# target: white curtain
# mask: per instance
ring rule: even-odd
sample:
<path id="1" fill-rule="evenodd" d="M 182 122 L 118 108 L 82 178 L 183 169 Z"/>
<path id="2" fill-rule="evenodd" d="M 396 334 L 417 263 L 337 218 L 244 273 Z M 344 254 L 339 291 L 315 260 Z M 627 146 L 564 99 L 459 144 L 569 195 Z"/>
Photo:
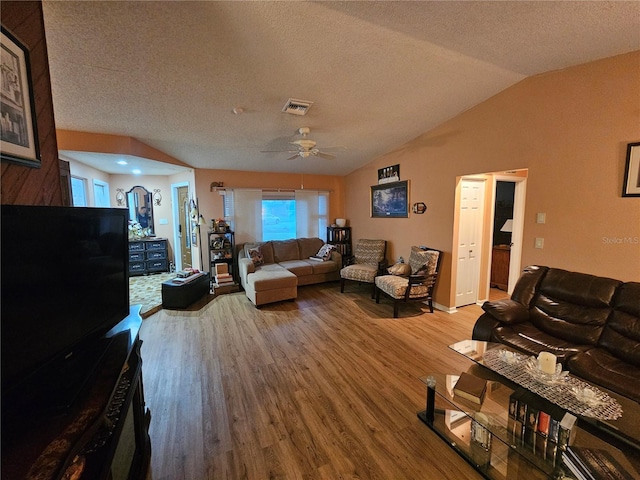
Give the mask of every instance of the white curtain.
<path id="1" fill-rule="evenodd" d="M 326 229 L 328 221 L 328 207 L 329 193 L 325 192 L 308 190 L 295 190 L 296 212 L 296 234 L 297 238 L 308 238 L 315 237 L 324 238 L 326 234 Z"/>
<path id="2" fill-rule="evenodd" d="M 258 241 L 262 239 L 262 190 L 236 189 L 233 192 L 233 207 L 232 218 L 230 219 L 232 227 L 235 232 L 235 240 L 236 244 Z"/>

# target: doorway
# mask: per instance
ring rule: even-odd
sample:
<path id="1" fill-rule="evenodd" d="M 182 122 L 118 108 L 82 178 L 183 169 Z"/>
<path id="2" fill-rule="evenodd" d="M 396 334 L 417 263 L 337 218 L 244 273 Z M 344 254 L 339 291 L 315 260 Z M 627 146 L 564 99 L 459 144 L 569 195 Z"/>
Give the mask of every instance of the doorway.
<path id="1" fill-rule="evenodd" d="M 521 262 L 527 169 L 515 171 L 490 173 L 460 177 L 456 191 L 456 208 L 454 238 L 452 248 L 456 263 L 452 277 L 452 300 L 456 308 L 474 303 L 480 303 L 490 297 L 491 271 L 494 255 L 494 234 L 510 233 L 509 246 L 509 254 L 505 260 L 509 267 L 503 265 L 504 273 L 502 288 L 510 294 L 521 273 Z M 508 217 L 502 222 L 496 216 L 497 186 L 499 182 L 508 182 L 513 193 L 513 204 L 511 222 L 507 223 Z M 474 185 L 482 184 L 485 186 L 484 199 L 480 199 L 478 187 Z"/>
<path id="2" fill-rule="evenodd" d="M 176 270 L 182 270 L 193 266 L 190 231 L 189 212 L 189 183 L 183 183 L 181 184 L 172 184 L 171 188 L 172 192 L 173 207 L 174 225 L 178 226 L 174 230 L 174 245 L 176 245 L 176 251 L 174 252 L 175 260 Z"/>

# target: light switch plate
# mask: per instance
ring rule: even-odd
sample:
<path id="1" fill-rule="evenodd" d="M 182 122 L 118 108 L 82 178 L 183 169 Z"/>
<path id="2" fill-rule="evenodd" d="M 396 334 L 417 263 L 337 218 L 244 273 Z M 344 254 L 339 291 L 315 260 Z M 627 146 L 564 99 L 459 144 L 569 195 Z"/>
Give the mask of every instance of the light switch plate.
<path id="1" fill-rule="evenodd" d="M 535 241 L 535 248 L 538 249 L 542 249 L 544 245 L 544 238 L 536 238 Z"/>
<path id="2" fill-rule="evenodd" d="M 541 224 L 545 224 L 546 222 L 546 213 L 537 213 L 536 223 Z"/>

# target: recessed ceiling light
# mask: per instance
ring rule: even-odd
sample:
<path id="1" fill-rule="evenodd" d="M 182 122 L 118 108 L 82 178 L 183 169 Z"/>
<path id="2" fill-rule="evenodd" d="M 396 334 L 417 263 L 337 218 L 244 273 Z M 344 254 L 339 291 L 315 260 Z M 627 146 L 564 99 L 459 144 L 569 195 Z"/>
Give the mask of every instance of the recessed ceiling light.
<path id="1" fill-rule="evenodd" d="M 142 173 L 143 172 L 139 169 L 133 169 L 132 172 L 133 174 L 138 175 Z"/>
<path id="2" fill-rule="evenodd" d="M 119 165 L 127 165 L 128 163 L 124 160 L 118 160 L 117 163 Z"/>

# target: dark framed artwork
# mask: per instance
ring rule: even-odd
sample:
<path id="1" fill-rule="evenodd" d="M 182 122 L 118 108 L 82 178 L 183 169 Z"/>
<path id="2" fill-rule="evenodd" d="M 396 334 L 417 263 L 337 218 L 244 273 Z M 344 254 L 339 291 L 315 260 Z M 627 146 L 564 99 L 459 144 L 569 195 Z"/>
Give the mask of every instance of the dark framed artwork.
<path id="1" fill-rule="evenodd" d="M 624 180 L 622 195 L 624 197 L 640 197 L 640 142 L 628 144 L 627 150 Z"/>
<path id="2" fill-rule="evenodd" d="M 408 181 L 396 182 L 371 186 L 371 217 L 376 218 L 404 218 L 408 217 L 409 209 L 409 200 Z"/>
<path id="3" fill-rule="evenodd" d="M 378 184 L 392 183 L 400 180 L 399 171 L 399 164 L 383 168 L 378 170 Z"/>
<path id="4" fill-rule="evenodd" d="M 1 79 L 0 86 L 0 130 L 1 134 L 0 155 L 2 161 L 8 161 L 32 167 L 40 167 L 41 163 L 37 132 L 34 99 L 29 57 L 29 52 L 4 26 L 1 31 L 0 70 Z"/>

